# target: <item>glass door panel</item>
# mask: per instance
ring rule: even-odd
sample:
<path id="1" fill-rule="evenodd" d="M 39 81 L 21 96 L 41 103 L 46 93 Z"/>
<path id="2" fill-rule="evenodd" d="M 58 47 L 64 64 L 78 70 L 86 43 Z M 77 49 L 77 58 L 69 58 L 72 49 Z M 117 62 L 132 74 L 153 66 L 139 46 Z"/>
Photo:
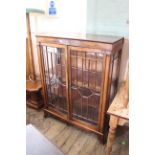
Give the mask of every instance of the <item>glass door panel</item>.
<path id="1" fill-rule="evenodd" d="M 65 48 L 60 48 L 48 46 L 43 46 L 42 49 L 43 47 L 42 51 L 45 75 L 46 86 L 48 99 L 48 103 L 52 108 L 53 106 L 54 110 L 67 114 L 67 101 L 66 82 L 66 71 L 65 52 Z"/>
<path id="2" fill-rule="evenodd" d="M 84 51 L 79 49 L 73 46 L 70 50 L 70 63 L 71 61 L 70 68 L 70 83 L 71 87 L 70 88 L 71 96 L 70 96 L 72 108 L 72 118 L 80 119 L 81 121 L 92 124 L 93 125 L 97 125 L 98 123 L 99 110 L 100 98 L 101 88 L 103 76 L 103 58 L 104 56 L 102 52 L 97 52 L 94 50 L 95 51 L 90 53 L 88 49 Z"/>

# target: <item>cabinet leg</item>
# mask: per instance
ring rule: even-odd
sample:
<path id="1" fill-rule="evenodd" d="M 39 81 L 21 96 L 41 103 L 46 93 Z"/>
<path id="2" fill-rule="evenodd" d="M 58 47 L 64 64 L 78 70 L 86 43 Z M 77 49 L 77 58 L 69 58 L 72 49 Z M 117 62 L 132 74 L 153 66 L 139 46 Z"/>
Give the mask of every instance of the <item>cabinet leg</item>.
<path id="1" fill-rule="evenodd" d="M 105 136 L 98 135 L 98 139 L 102 145 L 104 137 Z"/>
<path id="2" fill-rule="evenodd" d="M 48 116 L 48 114 L 45 110 L 44 112 L 44 118 L 47 118 Z"/>
<path id="3" fill-rule="evenodd" d="M 114 116 L 112 116 L 111 115 L 110 120 L 109 126 L 110 125 L 108 136 L 107 144 L 106 149 L 107 155 L 110 155 L 110 153 L 112 150 L 112 144 L 115 137 L 116 128 L 117 126 L 118 118 Z"/>

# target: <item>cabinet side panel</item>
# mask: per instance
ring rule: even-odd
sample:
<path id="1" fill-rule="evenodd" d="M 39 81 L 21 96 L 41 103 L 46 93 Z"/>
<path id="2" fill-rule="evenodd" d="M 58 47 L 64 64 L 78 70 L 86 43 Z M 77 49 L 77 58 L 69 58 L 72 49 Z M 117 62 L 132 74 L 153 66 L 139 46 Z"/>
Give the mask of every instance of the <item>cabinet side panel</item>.
<path id="1" fill-rule="evenodd" d="M 103 94 L 102 95 L 102 99 L 100 105 L 101 105 L 100 108 L 99 123 L 99 131 L 102 132 L 103 132 L 105 121 L 105 116 L 107 104 L 107 98 L 109 83 L 109 77 L 110 67 L 111 61 L 111 57 L 110 55 L 106 55 L 104 66 L 105 70 L 104 68 L 104 81 L 102 89 Z"/>
<path id="2" fill-rule="evenodd" d="M 116 94 L 117 90 L 119 77 L 120 67 L 121 56 L 122 50 L 120 50 L 113 55 L 113 59 L 111 65 L 111 72 L 110 70 L 111 74 L 111 81 L 109 87 L 110 85 L 109 95 L 109 99 L 108 103 L 110 104 L 111 103 L 113 99 Z"/>

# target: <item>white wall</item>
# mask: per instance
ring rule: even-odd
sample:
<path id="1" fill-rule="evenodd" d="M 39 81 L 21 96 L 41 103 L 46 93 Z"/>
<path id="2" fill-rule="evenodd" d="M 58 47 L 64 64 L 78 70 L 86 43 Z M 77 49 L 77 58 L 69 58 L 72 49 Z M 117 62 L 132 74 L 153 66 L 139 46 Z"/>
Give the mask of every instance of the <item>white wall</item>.
<path id="1" fill-rule="evenodd" d="M 43 16 L 38 17 L 37 20 L 37 31 L 42 32 L 54 32 L 76 33 L 84 33 L 86 29 L 86 0 L 57 0 L 57 10 L 58 14 L 56 18 L 48 16 L 46 16 L 46 18 Z"/>
<path id="2" fill-rule="evenodd" d="M 46 0 L 26 0 L 26 8 L 32 8 L 43 9 L 44 11 L 45 7 L 45 4 Z"/>
<path id="3" fill-rule="evenodd" d="M 57 9 L 57 13 L 58 13 L 56 17 L 52 17 L 47 15 L 37 15 L 37 18 L 31 17 L 32 27 L 31 31 L 34 32 L 51 32 L 74 33 L 85 33 L 86 29 L 86 12 L 87 0 L 54 0 L 57 2 L 55 2 Z M 27 0 L 26 7 L 32 8 L 36 8 L 44 10 L 46 12 L 48 12 L 48 5 L 50 0 Z"/>

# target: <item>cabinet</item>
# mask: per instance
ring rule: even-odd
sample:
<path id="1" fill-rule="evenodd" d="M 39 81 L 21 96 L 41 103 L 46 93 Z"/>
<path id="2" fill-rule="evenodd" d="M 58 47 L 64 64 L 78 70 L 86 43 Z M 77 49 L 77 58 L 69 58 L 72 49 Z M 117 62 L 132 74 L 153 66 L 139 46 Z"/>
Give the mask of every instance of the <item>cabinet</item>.
<path id="1" fill-rule="evenodd" d="M 109 106 L 110 101 L 112 100 L 116 92 L 117 88 L 118 79 L 120 62 L 121 58 L 121 54 L 123 43 L 123 38 L 121 37 L 98 35 L 89 35 L 91 34 L 83 35 L 70 36 L 51 34 L 36 34 L 40 68 L 42 85 L 44 97 L 44 113 L 46 117 L 49 113 L 50 114 L 67 122 L 71 124 L 95 133 L 103 138 L 105 125 L 106 115 L 106 111 Z"/>

